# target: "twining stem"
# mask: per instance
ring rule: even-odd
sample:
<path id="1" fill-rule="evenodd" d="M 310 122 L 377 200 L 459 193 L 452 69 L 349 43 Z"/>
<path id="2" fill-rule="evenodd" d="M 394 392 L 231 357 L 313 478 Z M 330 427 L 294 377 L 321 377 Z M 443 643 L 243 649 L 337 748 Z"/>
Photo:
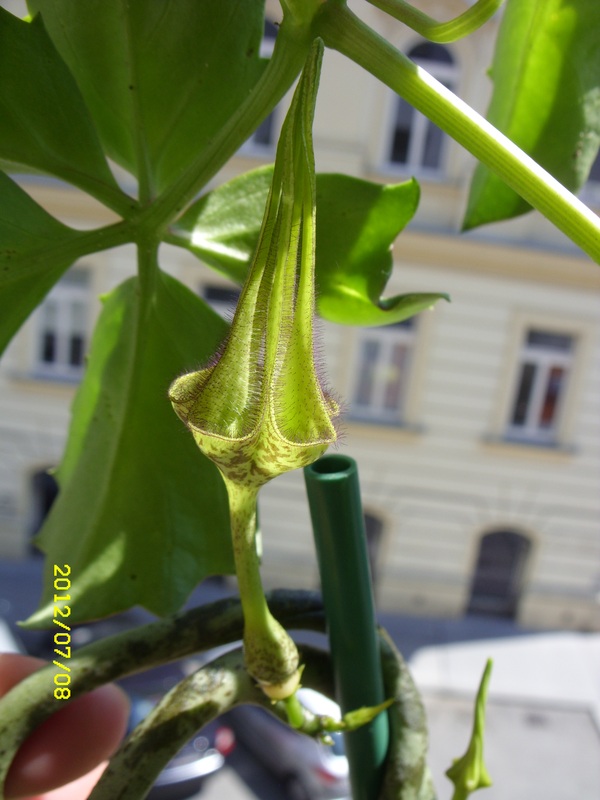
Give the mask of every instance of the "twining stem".
<path id="1" fill-rule="evenodd" d="M 455 41 L 473 33 L 492 17 L 505 0 L 480 0 L 459 15 L 445 22 L 439 22 L 420 11 L 404 0 L 367 0 L 373 5 L 405 24 L 428 40 L 439 43 L 446 43 Z"/>
<path id="2" fill-rule="evenodd" d="M 188 656 L 194 653 L 240 640 L 243 634 L 243 615 L 238 598 L 227 598 L 122 633 L 85 646 L 75 651 L 69 663 L 71 700 L 113 680 Z M 34 729 L 65 704 L 54 697 L 56 667 L 49 665 L 31 675 L 12 689 L 0 702 L 0 798 L 3 798 L 2 788 L 7 771 L 18 748 Z M 322 631 L 325 625 L 320 597 L 314 593 L 286 591 L 278 591 L 269 595 L 269 604 L 281 622 L 289 627 Z"/>
<path id="3" fill-rule="evenodd" d="M 146 796 L 161 771 L 194 734 L 214 718 L 242 702 L 260 702 L 260 692 L 245 670 L 242 653 L 239 649 L 224 655 L 184 679 L 168 692 L 142 722 L 137 726 L 128 739 L 112 759 L 90 796 L 88 800 L 137 800 Z"/>
<path id="4" fill-rule="evenodd" d="M 530 204 L 536 208 L 595 260 L 600 264 L 600 219 L 564 187 L 497 129 L 425 71 L 410 60 L 356 17 L 343 3 L 330 1 L 323 5 L 314 27 L 327 46 L 339 51 L 360 65 L 404 98 L 498 175 Z"/>

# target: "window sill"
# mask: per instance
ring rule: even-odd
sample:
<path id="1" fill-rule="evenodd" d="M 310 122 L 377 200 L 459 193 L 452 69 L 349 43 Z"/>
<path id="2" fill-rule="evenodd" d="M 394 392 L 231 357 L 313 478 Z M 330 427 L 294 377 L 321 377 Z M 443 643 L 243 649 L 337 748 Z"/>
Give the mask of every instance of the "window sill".
<path id="1" fill-rule="evenodd" d="M 424 435 L 425 429 L 423 425 L 398 421 L 393 421 L 377 419 L 371 419 L 349 415 L 343 420 L 342 425 L 351 428 L 353 433 L 363 433 L 370 435 L 380 433 L 388 437 L 390 433 L 396 433 L 410 437 L 419 438 Z"/>
<path id="2" fill-rule="evenodd" d="M 576 448 L 572 445 L 568 445 L 555 441 L 544 442 L 533 439 L 529 439 L 506 436 L 489 435 L 484 437 L 482 441 L 484 445 L 511 454 L 513 453 L 519 456 L 531 456 L 537 458 L 570 458 L 577 454 Z"/>
<path id="3" fill-rule="evenodd" d="M 83 378 L 83 372 L 76 376 L 74 375 L 70 376 L 32 371 L 33 372 L 11 372 L 9 376 L 11 380 L 19 382 L 23 384 L 31 384 L 39 387 L 40 384 L 46 384 L 53 387 L 64 387 L 68 389 L 76 388 L 81 382 Z"/>

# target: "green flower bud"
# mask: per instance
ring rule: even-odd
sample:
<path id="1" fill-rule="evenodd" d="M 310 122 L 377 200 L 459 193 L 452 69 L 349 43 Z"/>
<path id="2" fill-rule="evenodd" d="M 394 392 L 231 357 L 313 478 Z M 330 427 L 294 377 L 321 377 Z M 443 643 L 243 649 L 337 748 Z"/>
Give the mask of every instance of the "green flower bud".
<path id="1" fill-rule="evenodd" d="M 169 394 L 176 412 L 190 429 L 199 447 L 230 481 L 248 486 L 260 486 L 275 476 L 313 463 L 337 437 L 333 421 L 340 411 L 337 403 L 321 386 L 315 364 L 313 335 L 315 239 L 315 178 L 311 136 L 311 126 L 316 90 L 305 78 L 310 71 L 313 82 L 320 66 L 314 60 L 310 69 L 306 68 L 282 130 L 274 171 L 273 180 L 257 248 L 225 345 L 213 364 L 175 380 Z"/>
<path id="2" fill-rule="evenodd" d="M 491 786 L 492 782 L 483 760 L 484 731 L 485 723 L 485 708 L 488 686 L 492 668 L 492 661 L 488 660 L 482 677 L 475 704 L 474 724 L 471 739 L 466 752 L 461 758 L 454 760 L 452 765 L 445 773 L 455 786 L 453 800 L 465 800 L 472 793 L 478 789 Z"/>

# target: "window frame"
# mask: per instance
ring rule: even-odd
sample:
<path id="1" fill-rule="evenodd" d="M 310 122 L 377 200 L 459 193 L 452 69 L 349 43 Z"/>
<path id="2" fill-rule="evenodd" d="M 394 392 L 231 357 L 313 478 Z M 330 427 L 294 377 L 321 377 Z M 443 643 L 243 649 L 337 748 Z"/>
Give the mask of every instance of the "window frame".
<path id="1" fill-rule="evenodd" d="M 381 169 L 387 174 L 410 174 L 434 180 L 446 180 L 448 173 L 448 149 L 451 144 L 450 137 L 442 131 L 439 155 L 439 166 L 429 167 L 423 164 L 426 136 L 429 126 L 440 127 L 433 124 L 426 116 L 412 107 L 412 118 L 409 129 L 409 140 L 407 150 L 407 158 L 405 162 L 395 161 L 391 159 L 393 143 L 396 132 L 399 107 L 405 101 L 395 93 L 389 92 L 388 120 L 384 128 L 385 133 L 382 148 Z M 421 58 L 411 58 L 410 53 L 423 44 L 427 44 L 426 39 L 415 43 L 403 51 L 417 67 L 424 69 L 432 76 L 452 91 L 456 93 L 460 79 L 460 68 L 458 63 L 456 49 L 443 45 L 438 45 L 449 53 L 453 63 L 448 63 Z"/>
<path id="2" fill-rule="evenodd" d="M 32 372 L 35 379 L 63 382 L 80 382 L 85 369 L 85 358 L 89 344 L 89 332 L 91 313 L 91 273 L 89 269 L 77 267 L 67 273 L 55 284 L 37 309 L 33 339 Z M 43 355 L 46 320 L 50 304 L 55 304 L 57 310 L 54 330 L 56 354 L 54 360 L 45 360 Z M 69 348 L 73 345 L 73 335 L 80 335 L 82 340 L 81 347 L 81 363 L 73 364 L 69 355 Z M 72 325 L 71 311 L 75 303 L 81 303 L 83 316 L 81 326 Z"/>
<path id="3" fill-rule="evenodd" d="M 535 537 L 513 525 L 496 525 L 477 534 L 470 572 L 470 580 L 465 611 L 466 615 L 482 615 L 488 617 L 518 619 L 520 607 L 532 573 L 532 565 L 536 549 Z M 512 561 L 506 564 L 506 554 L 511 550 Z M 492 566 L 489 559 L 492 555 L 496 557 Z M 507 592 L 501 593 L 497 590 L 502 586 Z M 499 564 L 497 555 L 501 556 Z"/>
<path id="4" fill-rule="evenodd" d="M 556 314 L 517 311 L 512 318 L 503 366 L 498 377 L 498 390 L 495 394 L 494 414 L 490 433 L 484 437 L 484 442 L 491 444 L 501 443 L 537 449 L 551 449 L 567 453 L 573 450 L 571 441 L 576 427 L 577 415 L 586 375 L 585 366 L 589 365 L 592 353 L 591 346 L 595 337 L 595 327 L 592 322 Z M 552 438 L 538 439 L 510 436 L 508 432 L 518 385 L 522 346 L 529 329 L 550 331 L 571 336 L 575 340 L 569 379 Z"/>
<path id="5" fill-rule="evenodd" d="M 413 374 L 417 342 L 421 325 L 415 316 L 406 321 L 411 325 L 403 324 L 358 328 L 355 333 L 351 360 L 352 366 L 347 380 L 348 392 L 348 418 L 350 422 L 402 427 L 406 426 L 408 417 L 407 411 L 410 386 Z M 379 351 L 387 356 L 384 363 L 388 368 L 392 365 L 389 357 L 392 353 L 394 345 L 399 344 L 406 346 L 405 362 L 400 368 L 407 372 L 399 389 L 400 395 L 397 406 L 392 409 L 385 409 L 385 393 L 390 384 L 380 377 L 374 380 L 376 402 L 359 405 L 355 399 L 360 389 L 361 378 L 364 374 L 363 369 L 365 346 L 370 342 L 375 342 L 383 348 Z"/>
<path id="6" fill-rule="evenodd" d="M 544 445 L 556 443 L 566 396 L 568 395 L 573 365 L 576 357 L 577 339 L 575 335 L 537 327 L 527 327 L 524 332 L 524 337 L 515 368 L 514 391 L 506 426 L 506 438 L 512 441 L 522 441 Z M 541 423 L 545 400 L 549 390 L 549 381 L 554 368 L 562 369 L 563 377 L 551 424 L 546 428 Z M 515 423 L 514 419 L 518 411 L 518 399 L 523 380 L 523 370 L 528 364 L 533 364 L 535 371 L 527 400 L 527 406 L 522 424 Z M 568 350 L 531 344 L 527 340 L 530 334 L 536 332 L 569 337 L 571 344 Z"/>

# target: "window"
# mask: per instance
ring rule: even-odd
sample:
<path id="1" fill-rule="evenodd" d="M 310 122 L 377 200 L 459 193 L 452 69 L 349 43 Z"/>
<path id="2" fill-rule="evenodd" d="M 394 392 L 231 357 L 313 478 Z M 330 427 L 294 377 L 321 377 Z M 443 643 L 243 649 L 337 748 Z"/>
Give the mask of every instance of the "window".
<path id="1" fill-rule="evenodd" d="M 396 97 L 390 140 L 387 149 L 387 163 L 394 167 L 405 167 L 412 171 L 438 173 L 442 171 L 445 152 L 446 137 L 440 129 L 402 98 Z M 449 50 L 441 45 L 430 42 L 423 42 L 409 51 L 408 56 L 418 65 L 425 69 L 450 90 L 454 90 L 457 82 L 457 69 Z"/>
<path id="2" fill-rule="evenodd" d="M 362 329 L 359 334 L 357 357 L 353 374 L 353 384 L 350 394 L 350 416 L 355 419 L 390 424 L 399 424 L 402 420 L 411 356 L 414 344 L 415 332 L 415 322 L 412 318 L 400 323 L 383 327 Z"/>
<path id="3" fill-rule="evenodd" d="M 40 377 L 61 380 L 79 380 L 82 374 L 86 349 L 89 294 L 89 276 L 84 270 L 73 270 L 61 279 L 48 295 L 39 309 L 35 361 L 35 374 Z"/>
<path id="4" fill-rule="evenodd" d="M 567 334 L 537 329 L 529 329 L 526 333 L 520 356 L 514 397 L 511 405 L 507 431 L 508 438 L 529 441 L 542 444 L 551 444 L 556 441 L 561 409 L 566 391 L 574 354 L 574 338 Z"/>
<path id="5" fill-rule="evenodd" d="M 481 537 L 477 561 L 473 578 L 468 609 L 468 613 L 515 618 L 522 590 L 524 570 L 531 548 L 530 540 L 521 534 L 510 530 L 496 530 Z"/>
<path id="6" fill-rule="evenodd" d="M 275 119 L 276 111 L 273 111 L 259 126 L 249 138 L 243 146 L 243 151 L 253 153 L 259 155 L 263 154 L 267 155 L 271 155 L 276 142 Z M 276 26 L 268 20 L 265 20 L 264 32 L 260 50 L 260 54 L 261 58 L 269 59 L 272 54 L 278 30 Z"/>

